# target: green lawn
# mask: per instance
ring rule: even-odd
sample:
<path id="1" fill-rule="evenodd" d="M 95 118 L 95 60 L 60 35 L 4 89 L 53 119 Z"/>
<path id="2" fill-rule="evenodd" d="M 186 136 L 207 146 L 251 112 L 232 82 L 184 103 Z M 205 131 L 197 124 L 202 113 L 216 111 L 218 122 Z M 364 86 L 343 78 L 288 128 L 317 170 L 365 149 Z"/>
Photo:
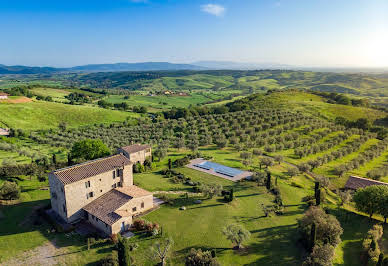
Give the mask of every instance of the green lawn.
<path id="1" fill-rule="evenodd" d="M 47 232 L 47 225 L 37 226 L 33 226 L 33 210 L 43 206 L 49 203 L 49 190 L 40 190 L 41 187 L 47 187 L 49 182 L 41 183 L 34 178 L 31 182 L 28 178 L 24 178 L 24 181 L 20 182 L 21 188 L 21 196 L 22 202 L 11 206 L 0 206 L 1 217 L 0 218 L 0 261 L 10 258 L 20 253 L 34 248 L 46 242 L 48 237 Z M 0 184 L 3 182 L 0 179 Z"/>

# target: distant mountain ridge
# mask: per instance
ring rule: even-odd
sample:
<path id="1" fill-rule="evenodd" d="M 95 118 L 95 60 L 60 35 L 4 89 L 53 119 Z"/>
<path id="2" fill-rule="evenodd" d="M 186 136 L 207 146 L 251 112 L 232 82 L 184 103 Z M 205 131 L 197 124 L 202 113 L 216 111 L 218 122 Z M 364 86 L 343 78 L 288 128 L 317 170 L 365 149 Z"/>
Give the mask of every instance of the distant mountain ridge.
<path id="1" fill-rule="evenodd" d="M 105 72 L 128 71 L 148 71 L 171 70 L 206 70 L 206 67 L 198 66 L 190 64 L 178 64 L 166 62 L 143 62 L 139 63 L 125 63 L 103 64 L 92 64 L 67 68 L 42 67 L 20 66 L 12 66 L 0 65 L 0 74 L 48 74 L 64 72 Z"/>
<path id="2" fill-rule="evenodd" d="M 322 72 L 345 72 L 354 73 L 358 72 L 383 73 L 388 71 L 388 68 L 359 68 L 323 67 L 299 67 L 285 64 L 269 63 L 250 63 L 226 61 L 200 61 L 187 64 L 182 64 L 166 62 L 150 62 L 128 63 L 96 64 L 92 64 L 77 66 L 66 68 L 27 66 L 18 65 L 10 66 L 0 64 L 0 75 L 9 74 L 43 74 L 66 73 L 82 73 L 105 72 L 144 71 L 171 71 L 190 70 L 194 71 L 207 70 L 261 70 L 265 69 L 270 70 L 296 70 Z"/>

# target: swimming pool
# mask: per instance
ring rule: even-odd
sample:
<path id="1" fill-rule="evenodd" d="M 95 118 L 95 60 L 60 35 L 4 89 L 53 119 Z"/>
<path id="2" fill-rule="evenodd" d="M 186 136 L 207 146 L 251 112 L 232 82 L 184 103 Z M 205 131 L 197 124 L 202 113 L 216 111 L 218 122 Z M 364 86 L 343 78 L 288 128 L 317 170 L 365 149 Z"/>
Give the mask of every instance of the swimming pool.
<path id="1" fill-rule="evenodd" d="M 213 169 L 216 173 L 222 174 L 230 177 L 234 177 L 244 172 L 238 169 L 225 166 L 217 163 L 206 161 L 205 161 L 199 164 L 194 164 L 194 166 L 202 169 L 209 170 Z"/>

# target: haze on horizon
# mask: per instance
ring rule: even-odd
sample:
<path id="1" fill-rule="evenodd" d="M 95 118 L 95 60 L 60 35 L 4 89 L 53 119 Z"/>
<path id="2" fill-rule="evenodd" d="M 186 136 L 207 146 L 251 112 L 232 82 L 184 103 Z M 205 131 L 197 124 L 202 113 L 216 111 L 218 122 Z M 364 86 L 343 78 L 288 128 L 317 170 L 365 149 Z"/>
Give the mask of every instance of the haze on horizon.
<path id="1" fill-rule="evenodd" d="M 118 0 L 110 1 L 96 0 L 40 1 L 18 0 L 1 0 L 0 5 L 0 25 L 2 25 L 2 40 L 0 44 L 0 64 L 67 67 L 77 65 L 122 62 L 166 61 L 178 63 L 188 63 L 205 60 L 230 61 L 253 63 L 266 62 L 311 67 L 388 67 L 388 0 L 344 0 L 340 1 L 314 0 L 192 0 Z"/>

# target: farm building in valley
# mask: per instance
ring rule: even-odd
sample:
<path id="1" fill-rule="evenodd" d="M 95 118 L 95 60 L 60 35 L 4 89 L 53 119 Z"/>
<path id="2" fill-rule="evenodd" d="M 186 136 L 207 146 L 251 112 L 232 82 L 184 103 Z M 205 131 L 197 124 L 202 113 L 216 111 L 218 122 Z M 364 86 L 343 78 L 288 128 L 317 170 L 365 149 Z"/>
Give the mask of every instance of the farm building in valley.
<path id="1" fill-rule="evenodd" d="M 9 94 L 2 92 L 0 92 L 0 100 L 8 99 Z"/>
<path id="2" fill-rule="evenodd" d="M 74 223 L 80 220 L 84 219 L 88 221 L 94 226 L 102 231 L 107 235 L 110 235 L 125 231 L 131 226 L 133 216 L 140 214 L 153 208 L 153 197 L 152 193 L 133 185 L 133 172 L 132 170 L 133 162 L 128 158 L 122 154 L 118 154 L 68 167 L 51 172 L 49 176 L 52 209 L 64 220 L 68 223 Z M 139 157 L 135 157 L 137 161 Z"/>
<path id="3" fill-rule="evenodd" d="M 345 189 L 354 190 L 356 190 L 360 188 L 363 188 L 374 185 L 388 185 L 388 183 L 386 183 L 370 179 L 360 177 L 356 176 L 350 176 L 345 185 Z"/>
<path id="4" fill-rule="evenodd" d="M 142 145 L 138 144 L 133 144 L 133 145 L 122 147 L 118 149 L 118 153 L 121 153 L 134 163 L 139 163 L 143 164 L 146 159 L 146 158 L 151 157 L 152 153 L 151 146 L 147 144 Z"/>
<path id="5" fill-rule="evenodd" d="M 9 136 L 9 130 L 4 128 L 0 128 L 0 136 Z"/>

